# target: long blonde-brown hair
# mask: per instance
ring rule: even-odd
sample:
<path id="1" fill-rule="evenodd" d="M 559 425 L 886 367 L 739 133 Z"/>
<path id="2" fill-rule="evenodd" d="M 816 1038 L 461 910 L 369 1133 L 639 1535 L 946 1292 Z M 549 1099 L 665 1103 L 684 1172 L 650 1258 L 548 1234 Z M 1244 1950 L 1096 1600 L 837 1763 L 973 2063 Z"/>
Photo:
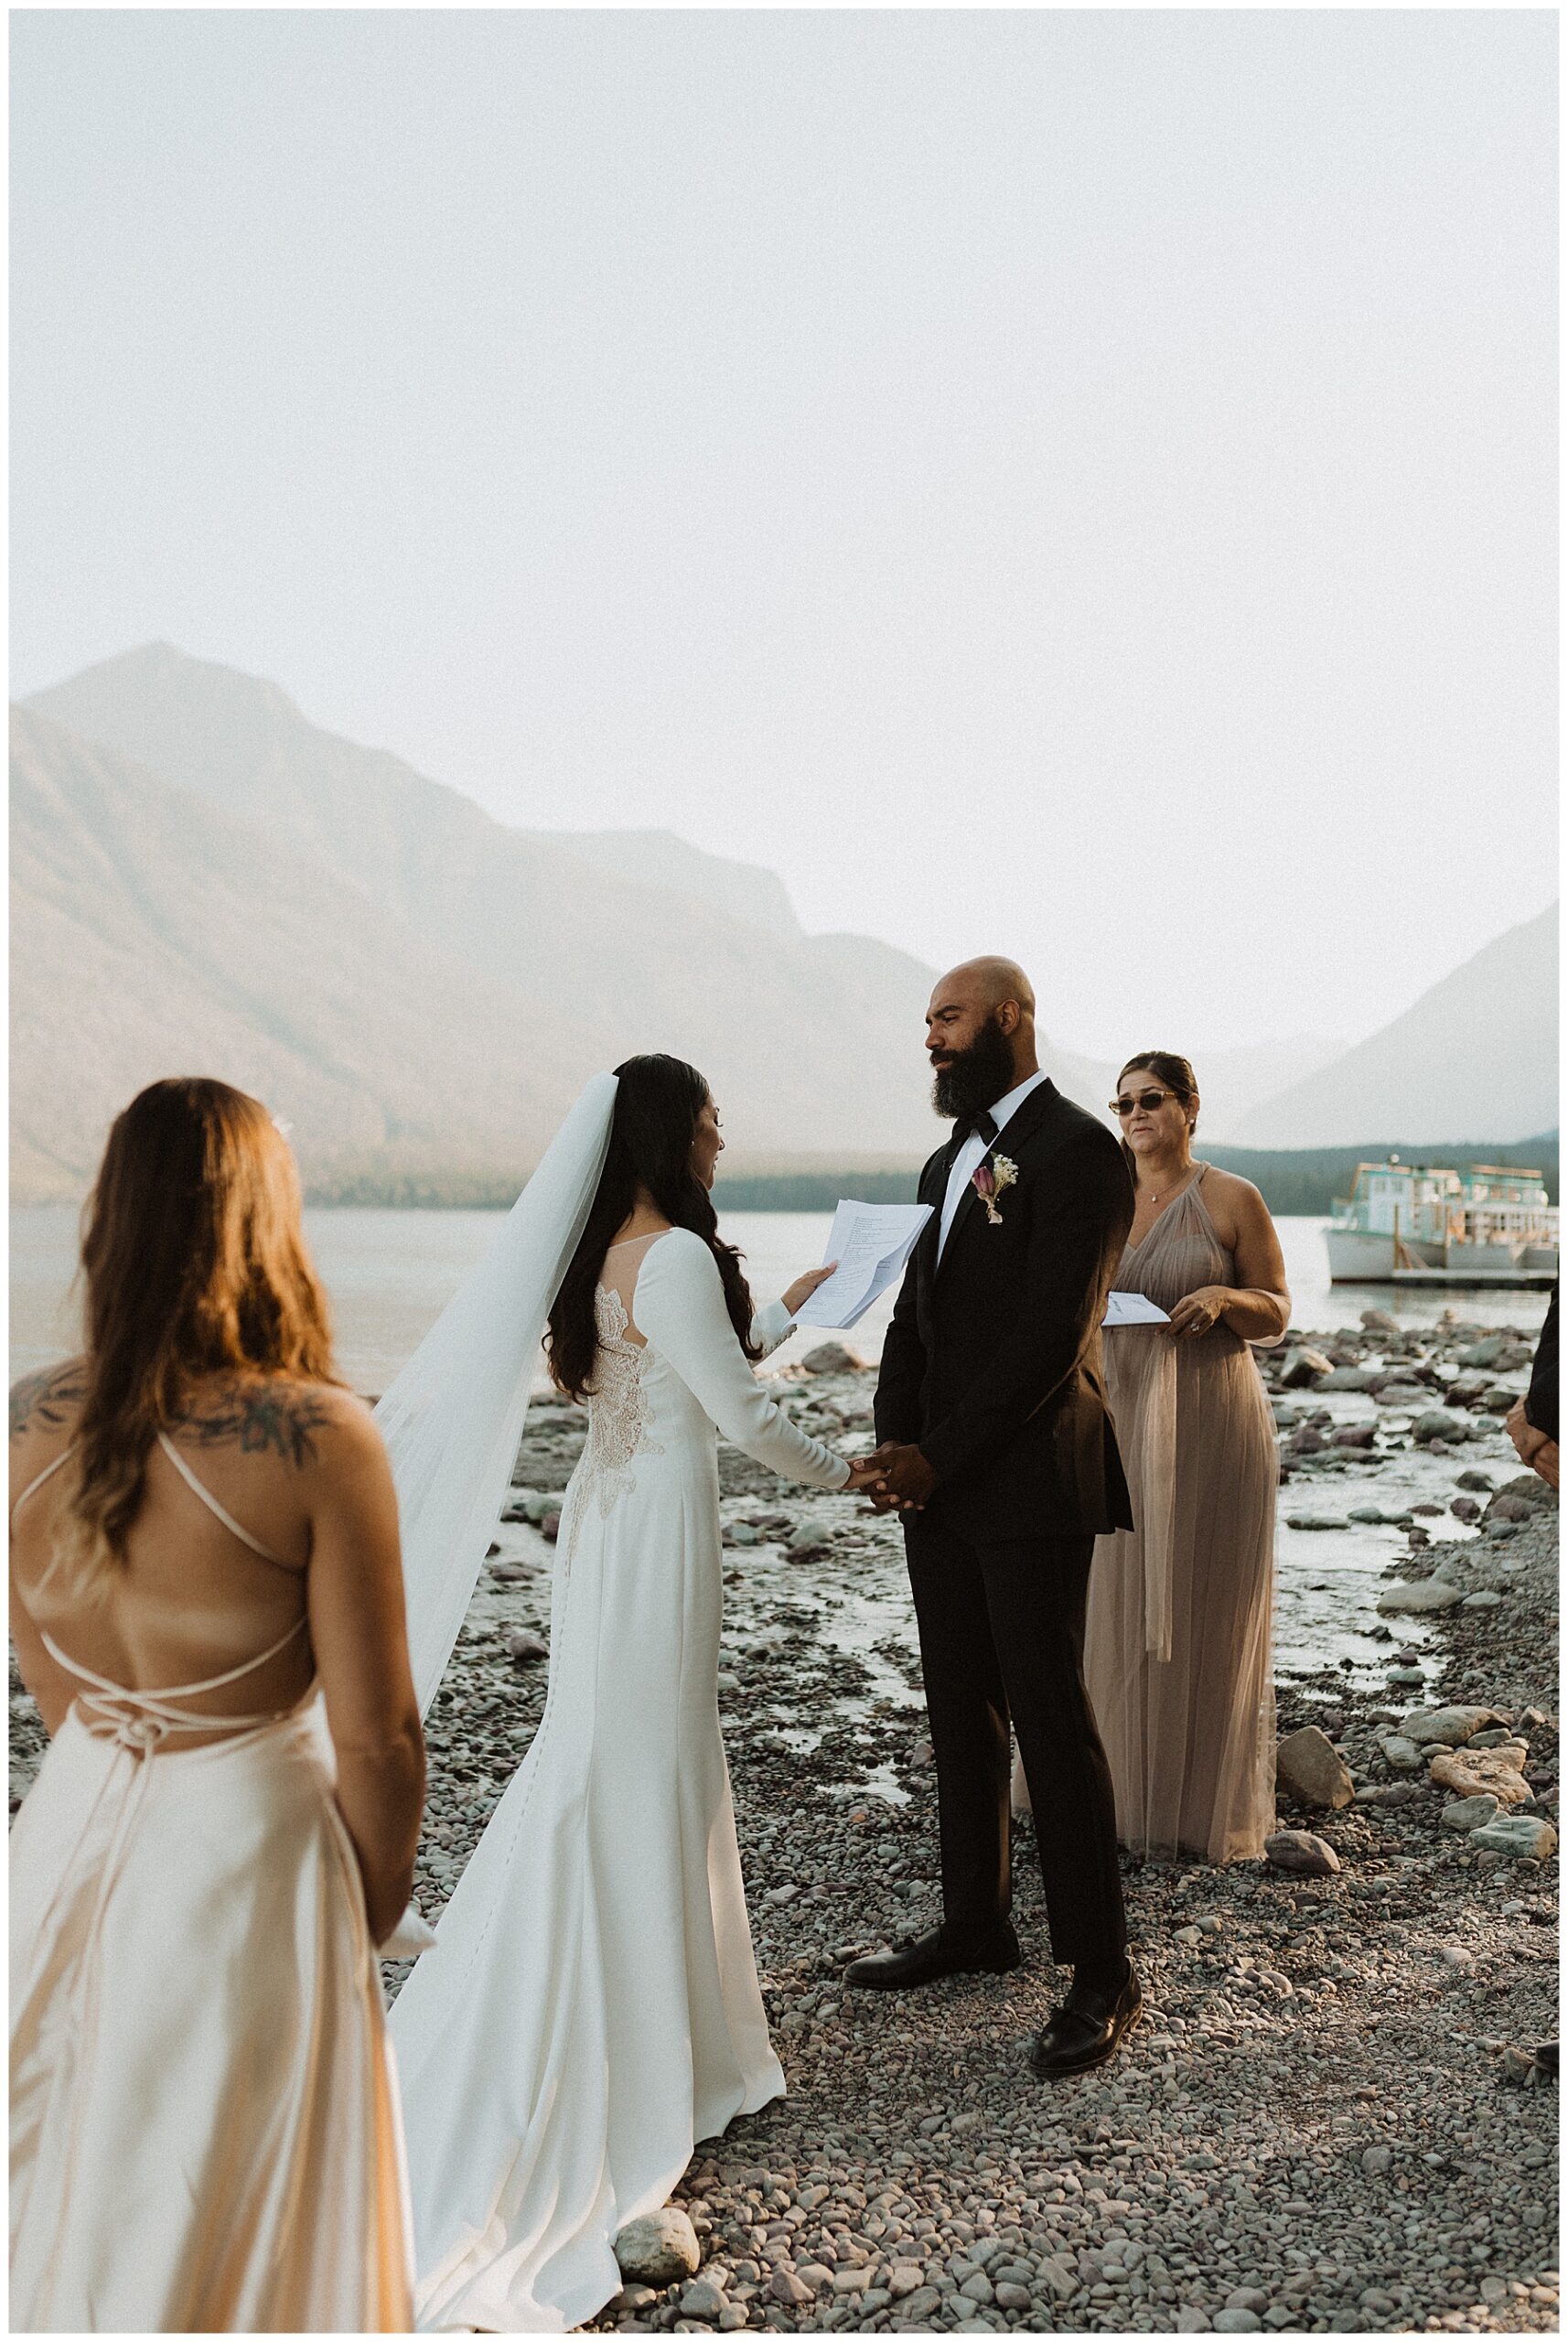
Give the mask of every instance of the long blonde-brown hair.
<path id="1" fill-rule="evenodd" d="M 297 1174 L 284 1135 L 257 1100 L 216 1080 L 177 1077 L 146 1087 L 114 1121 L 86 1214 L 81 1252 L 85 1290 L 85 1391 L 61 1527 L 61 1559 L 73 1565 L 82 1591 L 101 1599 L 125 1558 L 126 1540 L 143 1502 L 147 1456 L 157 1434 L 174 1423 L 193 1383 L 220 1372 L 287 1373 L 319 1381 L 335 1380 L 328 1306 L 305 1247 Z"/>

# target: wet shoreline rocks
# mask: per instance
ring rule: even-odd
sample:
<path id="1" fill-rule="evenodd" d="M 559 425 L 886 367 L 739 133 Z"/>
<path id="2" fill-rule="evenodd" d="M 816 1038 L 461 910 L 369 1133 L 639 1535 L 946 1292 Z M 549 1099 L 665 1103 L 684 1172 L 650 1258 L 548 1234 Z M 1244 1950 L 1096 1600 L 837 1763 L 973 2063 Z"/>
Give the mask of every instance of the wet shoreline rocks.
<path id="1" fill-rule="evenodd" d="M 727 1447 L 721 1450 L 726 1612 L 719 1689 L 760 1976 L 790 2095 L 699 2147 L 672 2199 L 696 2242 L 657 2284 L 635 2275 L 595 2325 L 628 2332 L 1549 2332 L 1558 2325 L 1554 2089 L 1533 2052 L 1556 2034 L 1556 1863 L 1539 1852 L 1558 1813 L 1556 1506 L 1525 1490 L 1487 1395 L 1529 1345 L 1486 1327 L 1401 1334 L 1363 1327 L 1291 1338 L 1329 1362 L 1275 1396 L 1288 1474 L 1280 1513 L 1379 1509 L 1374 1567 L 1355 1581 L 1363 1658 L 1348 1669 L 1327 1649 L 1280 1674 L 1277 1737 L 1305 1742 L 1318 1769 L 1282 1786 L 1276 1829 L 1317 1840 L 1333 1860 L 1319 1872 L 1124 1858 L 1128 1904 L 1148 2016 L 1112 2067 L 1051 2089 L 1033 2079 L 1026 2051 L 1067 1980 L 1052 1962 L 1029 1822 L 1017 1825 L 1014 1913 L 1026 1959 L 1014 1975 L 954 1978 L 908 1997 L 854 1993 L 842 1979 L 856 1952 L 933 1921 L 941 1905 L 933 1773 L 898 1531 L 852 1499 L 790 1488 Z M 531 1412 L 510 1508 L 429 1723 L 432 1792 L 415 1893 L 435 1918 L 538 1724 L 548 1667 L 513 1649 L 549 1640 L 551 1524 L 583 1439 L 580 1413 L 553 1403 Z M 779 1374 L 773 1385 L 802 1428 L 851 1450 L 872 1444 L 869 1370 Z M 1498 1760 L 1527 1793 L 1475 1819 L 1433 1766 Z M 1423 1616 L 1377 1612 L 1384 1586 L 1440 1581 L 1459 1598 Z M 1397 1370 L 1412 1397 L 1319 1384 L 1316 1375 Z M 1412 1447 L 1418 1416 L 1439 1409 L 1485 1434 Z M 26 1778 L 37 1749 L 13 1679 L 13 1769 Z M 1333 1445 L 1350 1415 L 1375 1432 L 1371 1448 Z M 1291 1435 L 1321 1408 L 1317 1449 L 1290 1453 Z M 1486 1373 L 1483 1391 L 1446 1403 L 1462 1373 Z M 1517 1821 L 1534 1827 L 1506 1848 L 1487 1834 Z M 1459 1356 L 1496 1339 L 1497 1354 L 1473 1370 Z M 1325 1532 L 1308 1550 L 1342 1552 L 1351 1539 Z M 1415 1456 L 1431 1499 L 1399 1478 Z"/>
<path id="2" fill-rule="evenodd" d="M 720 1691 L 760 1974 L 790 2096 L 700 2147 L 676 2195 L 702 2244 L 698 2276 L 659 2289 L 630 2287 L 595 2324 L 628 2332 L 1543 2331 L 1556 2326 L 1555 2090 L 1541 2080 L 1532 2051 L 1555 2034 L 1555 1864 L 1498 1851 L 1442 1819 L 1457 1799 L 1430 1773 L 1447 1739 L 1408 1740 L 1412 1770 L 1389 1763 L 1382 1746 L 1443 1707 L 1484 1713 L 1464 1740 L 1523 1737 L 1530 1814 L 1552 1823 L 1556 1786 L 1554 1505 L 1509 1523 L 1494 1500 L 1520 1475 L 1498 1456 L 1500 1413 L 1481 1409 L 1485 1435 L 1417 1451 L 1476 1518 L 1388 1495 L 1464 1336 L 1401 1339 L 1398 1367 L 1434 1372 L 1408 1407 L 1352 1388 L 1326 1395 L 1326 1465 L 1293 1459 L 1281 1509 L 1379 1512 L 1380 1551 L 1360 1621 L 1375 1669 L 1334 1659 L 1281 1678 L 1279 1738 L 1309 1732 L 1327 1746 L 1323 1774 L 1349 1801 L 1310 1806 L 1282 1790 L 1278 1825 L 1327 1848 L 1321 1875 L 1251 1862 L 1225 1868 L 1126 1859 L 1126 1890 L 1150 2016 L 1112 2068 L 1049 2091 L 1029 2075 L 1025 2053 L 1067 1980 L 1052 1964 L 1028 1822 L 1016 1835 L 1015 1917 L 1026 1956 L 1015 1976 L 953 1979 L 908 1998 L 854 1993 L 842 1973 L 855 1952 L 935 1920 L 940 1902 L 933 1777 L 897 1531 L 850 1499 L 791 1488 L 726 1448 L 721 1452 L 727 1611 Z M 871 1444 L 872 1371 L 835 1367 L 774 1379 L 800 1427 L 850 1450 Z M 1437 1576 L 1458 1589 L 1458 1603 L 1422 1617 L 1378 1616 L 1380 1586 Z M 1386 1364 L 1366 1330 L 1307 1338 L 1322 1357 L 1357 1346 Z M 1371 1444 L 1334 1444 L 1344 1408 L 1371 1419 Z M 568 1456 L 553 1467 L 524 1459 L 530 1488 L 560 1488 Z M 1318 1407 L 1317 1389 L 1298 1381 L 1287 1402 L 1302 1416 Z M 1496 1608 L 1466 1608 L 1474 1593 L 1501 1589 Z"/>

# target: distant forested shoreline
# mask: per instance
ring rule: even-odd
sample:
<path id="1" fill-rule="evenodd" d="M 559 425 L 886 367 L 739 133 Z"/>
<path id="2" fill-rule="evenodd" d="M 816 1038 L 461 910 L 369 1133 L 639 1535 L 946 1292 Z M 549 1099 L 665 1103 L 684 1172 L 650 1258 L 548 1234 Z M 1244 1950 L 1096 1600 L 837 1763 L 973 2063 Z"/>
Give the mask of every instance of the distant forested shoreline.
<path id="1" fill-rule="evenodd" d="M 1463 1168 L 1477 1163 L 1539 1168 L 1554 1204 L 1559 1195 L 1559 1137 L 1555 1133 L 1523 1142 L 1415 1148 L 1398 1141 L 1330 1149 L 1267 1151 L 1200 1144 L 1199 1157 L 1253 1181 L 1276 1216 L 1327 1215 L 1337 1198 L 1347 1196 L 1358 1163 L 1397 1155 L 1407 1163 L 1424 1162 Z M 919 1166 L 874 1170 L 746 1172 L 719 1176 L 714 1198 L 720 1211 L 825 1212 L 843 1196 L 873 1203 L 914 1200 Z M 306 1199 L 314 1206 L 342 1208 L 490 1209 L 510 1207 L 523 1177 L 478 1173 L 379 1176 L 369 1173 L 312 1182 Z"/>
<path id="2" fill-rule="evenodd" d="M 1398 1155 L 1406 1163 L 1423 1162 L 1465 1168 L 1477 1162 L 1540 1169 L 1553 1204 L 1558 1200 L 1559 1138 L 1555 1134 L 1522 1143 L 1415 1149 L 1393 1142 L 1359 1147 L 1275 1152 L 1198 1144 L 1198 1157 L 1249 1179 L 1258 1187 L 1272 1211 L 1280 1217 L 1327 1215 L 1337 1198 L 1348 1196 L 1358 1163 Z M 913 1200 L 918 1166 L 908 1171 L 854 1176 L 837 1181 L 832 1174 L 740 1175 L 717 1181 L 714 1198 L 721 1210 L 832 1210 L 843 1194 L 870 1203 Z"/>

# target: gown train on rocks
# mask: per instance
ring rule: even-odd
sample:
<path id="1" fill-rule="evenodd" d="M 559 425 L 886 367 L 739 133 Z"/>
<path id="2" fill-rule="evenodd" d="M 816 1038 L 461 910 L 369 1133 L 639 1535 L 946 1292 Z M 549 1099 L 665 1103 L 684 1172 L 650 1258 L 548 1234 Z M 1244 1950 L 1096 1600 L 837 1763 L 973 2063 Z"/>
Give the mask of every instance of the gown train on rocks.
<path id="1" fill-rule="evenodd" d="M 752 1373 L 728 1318 L 716 1264 L 702 1238 L 675 1229 L 648 1245 L 627 1298 L 601 1285 L 595 1303 L 600 1344 L 585 1448 L 566 1494 L 556 1552 L 548 1698 L 538 1731 L 391 2016 L 404 2087 L 419 2277 L 421 2327 L 555 2332 L 591 2318 L 621 2287 L 612 2243 L 620 2227 L 664 2203 L 701 2139 L 784 2092 L 756 1972 L 716 1697 L 723 1589 L 716 1433 L 781 1474 L 828 1488 L 843 1486 L 848 1467 L 787 1421 Z M 753 1329 L 771 1347 L 789 1329 L 777 1304 Z"/>

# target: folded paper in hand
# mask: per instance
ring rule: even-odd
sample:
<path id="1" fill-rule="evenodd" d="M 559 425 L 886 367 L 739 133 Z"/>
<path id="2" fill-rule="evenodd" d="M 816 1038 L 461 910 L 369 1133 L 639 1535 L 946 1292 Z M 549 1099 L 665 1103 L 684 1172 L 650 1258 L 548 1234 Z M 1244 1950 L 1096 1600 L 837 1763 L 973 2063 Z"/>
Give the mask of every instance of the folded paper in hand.
<path id="1" fill-rule="evenodd" d="M 796 1324 L 838 1329 L 851 1327 L 901 1273 L 934 1208 L 929 1205 L 878 1205 L 843 1200 L 839 1201 L 823 1262 L 837 1261 L 836 1272 L 814 1291 L 796 1314 Z"/>
<path id="2" fill-rule="evenodd" d="M 1163 1324 L 1169 1323 L 1169 1315 L 1143 1294 L 1113 1291 L 1108 1296 L 1106 1314 L 1102 1321 L 1104 1327 Z"/>

